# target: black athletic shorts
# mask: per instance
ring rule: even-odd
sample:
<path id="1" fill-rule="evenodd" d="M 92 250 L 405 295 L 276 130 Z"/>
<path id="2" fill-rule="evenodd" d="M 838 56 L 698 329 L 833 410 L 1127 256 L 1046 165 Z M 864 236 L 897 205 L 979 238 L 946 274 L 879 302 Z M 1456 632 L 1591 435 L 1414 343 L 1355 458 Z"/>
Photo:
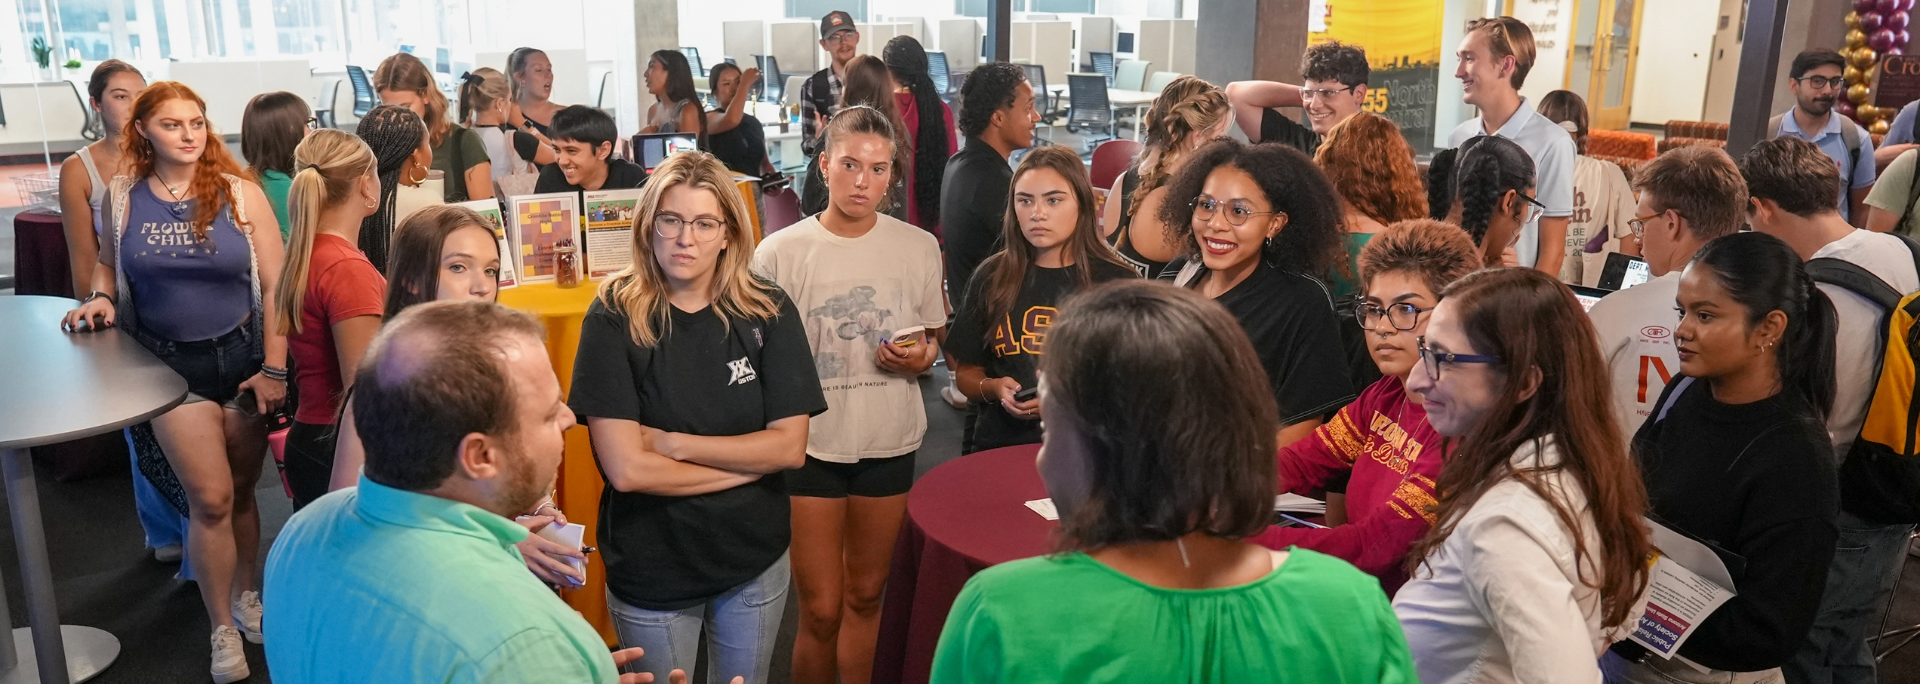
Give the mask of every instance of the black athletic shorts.
<path id="1" fill-rule="evenodd" d="M 865 459 L 855 463 L 840 463 L 821 460 L 809 455 L 803 467 L 783 473 L 789 495 L 826 498 L 865 497 L 886 497 L 906 494 L 913 484 L 916 451 L 889 458 Z"/>

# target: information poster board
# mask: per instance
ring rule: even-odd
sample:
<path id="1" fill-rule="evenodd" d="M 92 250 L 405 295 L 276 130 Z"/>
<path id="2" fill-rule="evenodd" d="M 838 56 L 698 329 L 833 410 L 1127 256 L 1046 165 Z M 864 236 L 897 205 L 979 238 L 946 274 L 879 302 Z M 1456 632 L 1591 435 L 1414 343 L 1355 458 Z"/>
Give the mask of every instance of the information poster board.
<path id="1" fill-rule="evenodd" d="M 1898 55 L 1887 55 L 1877 69 L 1873 81 L 1874 106 L 1882 108 L 1898 109 L 1915 100 L 1920 98 L 1920 56 Z"/>
<path id="2" fill-rule="evenodd" d="M 516 279 L 520 283 L 542 283 L 556 281 L 554 246 L 565 240 L 576 246 L 582 243 L 578 208 L 579 194 L 571 192 L 562 192 L 511 197 L 510 210 Z"/>
<path id="3" fill-rule="evenodd" d="M 1427 0 L 1316 0 L 1311 7 L 1309 44 L 1338 41 L 1364 48 L 1371 68 L 1364 109 L 1394 121 L 1417 155 L 1432 151 L 1436 113 L 1444 4 Z"/>
<path id="4" fill-rule="evenodd" d="M 590 191 L 584 193 L 586 224 L 583 249 L 586 259 L 588 279 L 599 280 L 627 268 L 632 261 L 633 222 L 639 198 L 644 191 L 640 189 Z"/>

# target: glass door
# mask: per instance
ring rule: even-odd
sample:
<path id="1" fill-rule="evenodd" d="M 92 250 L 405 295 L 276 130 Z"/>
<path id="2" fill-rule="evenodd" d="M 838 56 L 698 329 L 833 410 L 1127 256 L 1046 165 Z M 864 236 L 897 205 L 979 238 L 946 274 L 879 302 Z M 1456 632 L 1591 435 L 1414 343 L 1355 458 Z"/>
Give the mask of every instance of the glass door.
<path id="1" fill-rule="evenodd" d="M 1605 9 L 1599 28 L 1603 35 L 1601 49 L 1596 52 L 1589 102 L 1593 128 L 1615 130 L 1628 127 L 1639 35 L 1638 31 L 1644 0 L 1612 0 Z"/>

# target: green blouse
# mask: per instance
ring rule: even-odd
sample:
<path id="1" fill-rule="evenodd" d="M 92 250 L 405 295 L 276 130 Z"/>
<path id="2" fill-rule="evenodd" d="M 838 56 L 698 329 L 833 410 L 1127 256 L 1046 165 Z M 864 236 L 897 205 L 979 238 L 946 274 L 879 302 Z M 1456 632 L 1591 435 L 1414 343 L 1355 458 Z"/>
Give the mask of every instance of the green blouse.
<path id="1" fill-rule="evenodd" d="M 1259 581 L 1235 587 L 1199 590 L 1168 589 L 1147 585 L 1080 553 L 1017 560 L 987 569 L 970 580 L 952 607 L 935 655 L 931 680 L 937 684 L 992 682 L 1325 682 L 1416 683 L 1417 679 L 1401 629 L 1378 582 L 1342 560 L 1294 547 L 1283 565 Z"/>
<path id="2" fill-rule="evenodd" d="M 490 157 L 480 136 L 461 126 L 455 124 L 450 126 L 446 136 L 439 145 L 431 150 L 433 157 L 430 168 L 444 172 L 444 198 L 447 203 L 466 202 L 470 197 L 466 183 L 466 171 L 481 163 L 490 163 Z"/>
<path id="3" fill-rule="evenodd" d="M 1343 235 L 1342 244 L 1348 259 L 1347 264 L 1351 278 L 1346 274 L 1335 272 L 1332 284 L 1332 293 L 1336 299 L 1343 298 L 1360 291 L 1358 257 L 1360 252 L 1376 233 L 1366 233 L 1348 232 Z"/>
<path id="4" fill-rule="evenodd" d="M 267 170 L 259 174 L 260 185 L 279 223 L 279 227 L 283 237 L 283 242 L 289 239 L 291 228 L 288 211 L 288 197 L 292 180 L 289 175 L 273 170 Z"/>

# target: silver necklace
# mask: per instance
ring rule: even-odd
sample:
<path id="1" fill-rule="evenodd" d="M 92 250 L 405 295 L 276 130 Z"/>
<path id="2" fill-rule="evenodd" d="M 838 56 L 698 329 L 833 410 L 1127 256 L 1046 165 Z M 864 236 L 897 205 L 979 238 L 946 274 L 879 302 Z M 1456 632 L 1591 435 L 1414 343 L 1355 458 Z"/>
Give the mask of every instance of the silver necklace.
<path id="1" fill-rule="evenodd" d="M 171 209 L 177 214 L 186 210 L 186 202 L 179 197 L 181 193 L 177 190 L 160 174 L 156 172 L 154 175 L 163 185 L 168 190 L 174 201 Z"/>

